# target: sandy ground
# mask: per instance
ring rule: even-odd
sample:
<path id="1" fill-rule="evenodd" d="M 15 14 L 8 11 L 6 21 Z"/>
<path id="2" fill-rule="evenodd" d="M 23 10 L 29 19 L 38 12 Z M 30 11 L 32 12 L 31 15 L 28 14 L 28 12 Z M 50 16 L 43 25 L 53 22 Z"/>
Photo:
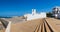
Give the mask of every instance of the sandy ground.
<path id="1" fill-rule="evenodd" d="M 12 18 L 12 19 L 9 19 L 9 20 L 13 21 L 14 24 L 11 24 L 11 29 L 10 32 L 35 32 L 36 31 L 37 32 L 38 30 L 37 29 L 39 28 L 39 32 L 41 32 L 41 28 L 39 28 L 42 25 L 43 28 L 42 29 L 44 29 L 44 25 L 42 25 L 44 21 L 44 19 L 35 19 L 35 20 L 31 20 L 31 21 L 20 21 L 18 17 L 17 19 L 15 18 L 14 19 Z M 51 28 L 54 32 L 60 32 L 60 19 L 48 18 L 45 19 L 50 26 Z M 46 29 L 50 28 L 47 25 L 45 22 Z M 1 30 L 3 32 L 4 30 Z M 44 30 L 43 31 L 44 32 Z M 49 31 L 51 31 L 49 30 Z M 7 19 L 8 20 L 8 19 Z"/>
<path id="2" fill-rule="evenodd" d="M 1 30 L 0 31 L 1 32 L 5 32 L 5 29 Z"/>
<path id="3" fill-rule="evenodd" d="M 38 20 L 33 20 L 20 23 L 18 23 L 11 25 L 11 32 L 34 32 L 37 26 L 43 23 L 42 21 L 44 20 L 41 19 L 36 19 Z"/>
<path id="4" fill-rule="evenodd" d="M 48 18 L 46 19 L 47 21 L 50 25 L 54 31 L 59 32 L 60 32 L 60 19 Z"/>
<path id="5" fill-rule="evenodd" d="M 36 26 L 37 28 L 39 24 L 40 26 L 43 22 L 43 19 L 37 19 L 35 20 L 27 21 L 20 23 L 12 24 L 11 27 L 11 32 L 34 32 L 36 28 Z M 60 20 L 52 18 L 46 18 L 46 20 L 49 24 L 54 32 L 60 32 Z M 47 29 L 48 29 L 48 28 L 47 27 Z"/>
<path id="6" fill-rule="evenodd" d="M 15 24 L 16 23 L 25 21 L 26 20 L 22 18 L 24 17 L 18 17 L 14 18 L 7 18 L 4 20 L 8 20 L 12 22 L 12 24 Z"/>

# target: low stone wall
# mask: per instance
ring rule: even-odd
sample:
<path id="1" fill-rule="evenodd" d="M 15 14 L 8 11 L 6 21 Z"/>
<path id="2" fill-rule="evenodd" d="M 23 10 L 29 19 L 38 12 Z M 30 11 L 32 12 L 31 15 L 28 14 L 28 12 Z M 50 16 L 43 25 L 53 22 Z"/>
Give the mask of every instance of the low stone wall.
<path id="1" fill-rule="evenodd" d="M 11 21 L 6 20 L 3 18 L 0 19 L 0 20 L 3 25 L 5 28 L 5 32 L 10 32 L 11 22 Z"/>

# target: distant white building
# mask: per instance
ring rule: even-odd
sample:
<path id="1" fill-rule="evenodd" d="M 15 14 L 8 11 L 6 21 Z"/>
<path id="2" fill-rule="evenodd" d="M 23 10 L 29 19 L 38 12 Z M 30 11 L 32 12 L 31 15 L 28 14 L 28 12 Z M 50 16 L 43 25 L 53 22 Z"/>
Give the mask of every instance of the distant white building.
<path id="1" fill-rule="evenodd" d="M 60 7 L 57 6 L 53 8 L 53 16 L 57 17 L 55 18 L 60 18 Z"/>
<path id="2" fill-rule="evenodd" d="M 45 12 L 37 13 L 36 14 L 36 9 L 32 9 L 32 14 L 26 14 L 23 16 L 27 19 L 25 20 L 29 20 L 41 18 L 46 18 L 46 13 Z"/>

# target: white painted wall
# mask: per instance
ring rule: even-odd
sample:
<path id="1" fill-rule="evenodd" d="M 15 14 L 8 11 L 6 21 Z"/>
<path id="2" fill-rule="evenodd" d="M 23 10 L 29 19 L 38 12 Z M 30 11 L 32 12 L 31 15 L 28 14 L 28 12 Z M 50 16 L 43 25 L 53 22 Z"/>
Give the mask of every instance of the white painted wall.
<path id="1" fill-rule="evenodd" d="M 42 12 L 43 13 L 37 14 L 32 15 L 34 14 L 27 14 L 23 16 L 27 17 L 27 20 L 31 20 L 41 18 L 46 18 L 46 13 Z"/>
<path id="2" fill-rule="evenodd" d="M 9 23 L 5 31 L 6 32 L 10 32 L 11 25 L 11 21 L 9 21 Z"/>
<path id="3" fill-rule="evenodd" d="M 36 9 L 32 9 L 32 14 L 25 14 L 24 17 L 28 20 L 36 19 L 41 18 L 46 18 L 46 13 L 44 12 L 38 13 L 40 14 L 36 13 Z"/>

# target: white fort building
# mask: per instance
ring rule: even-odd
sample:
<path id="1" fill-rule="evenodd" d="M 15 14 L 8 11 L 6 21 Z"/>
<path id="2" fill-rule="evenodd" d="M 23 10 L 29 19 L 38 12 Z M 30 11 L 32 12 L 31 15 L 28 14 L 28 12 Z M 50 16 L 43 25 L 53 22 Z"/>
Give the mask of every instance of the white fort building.
<path id="1" fill-rule="evenodd" d="M 26 20 L 38 19 L 41 18 L 46 18 L 46 13 L 45 12 L 37 13 L 36 14 L 36 9 L 32 9 L 32 13 L 30 14 L 26 14 L 23 16 L 27 19 Z"/>

